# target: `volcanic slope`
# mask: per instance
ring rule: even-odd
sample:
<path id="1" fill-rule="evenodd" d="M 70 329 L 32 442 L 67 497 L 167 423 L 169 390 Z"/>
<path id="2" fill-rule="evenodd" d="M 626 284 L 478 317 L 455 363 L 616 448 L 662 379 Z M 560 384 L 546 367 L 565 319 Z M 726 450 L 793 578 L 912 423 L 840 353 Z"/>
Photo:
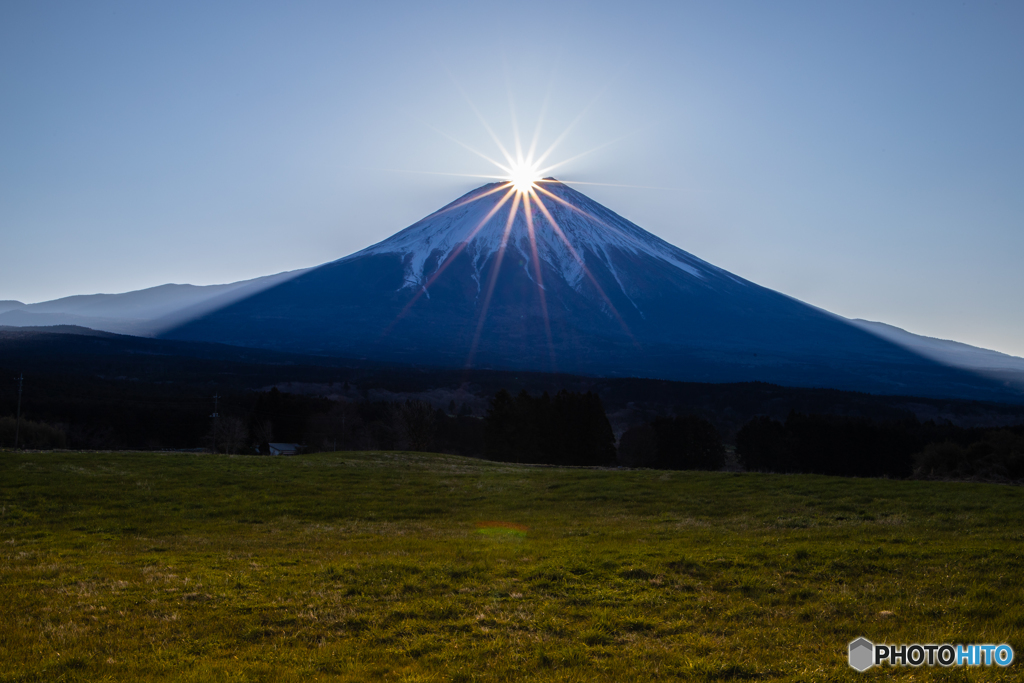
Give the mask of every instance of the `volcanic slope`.
<path id="1" fill-rule="evenodd" d="M 534 193 L 535 201 L 504 183 L 484 185 L 377 245 L 319 267 L 169 331 L 163 336 L 297 352 L 456 367 L 466 366 L 716 382 L 758 380 L 796 386 L 818 386 L 892 394 L 951 396 L 1022 402 L 1022 395 L 1013 389 L 918 356 L 822 310 L 749 282 L 667 243 L 564 184 L 549 178 Z"/>

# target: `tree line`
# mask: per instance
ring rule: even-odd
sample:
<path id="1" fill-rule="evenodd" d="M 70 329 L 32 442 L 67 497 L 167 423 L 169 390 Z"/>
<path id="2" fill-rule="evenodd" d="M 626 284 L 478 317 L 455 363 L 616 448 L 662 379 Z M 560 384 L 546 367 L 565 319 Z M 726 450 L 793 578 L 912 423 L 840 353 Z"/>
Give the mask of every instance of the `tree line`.
<path id="1" fill-rule="evenodd" d="M 243 411 L 229 409 L 222 418 L 214 422 L 204 441 L 207 446 L 220 452 L 268 454 L 270 442 L 298 443 L 305 451 L 388 450 L 411 450 L 479 456 L 483 449 L 483 428 L 480 418 L 475 418 L 462 406 L 451 404 L 445 409 L 436 408 L 423 401 L 370 401 L 332 400 L 282 392 L 275 388 L 256 394 Z"/>
<path id="2" fill-rule="evenodd" d="M 972 478 L 1001 481 L 1024 481 L 1024 425 L 1010 428 L 963 428 L 946 423 L 920 422 L 912 417 L 902 420 L 878 421 L 855 417 L 804 414 L 793 412 L 783 422 L 764 417 L 753 418 L 736 435 L 736 451 L 740 462 L 747 470 L 792 473 L 798 472 L 841 476 L 907 478 Z"/>
<path id="3" fill-rule="evenodd" d="M 94 405 L 80 400 L 66 423 L 22 417 L 19 442 L 25 448 L 162 448 L 173 433 L 195 445 L 227 453 L 267 453 L 270 442 L 299 443 L 310 451 L 359 450 L 410 450 L 447 453 L 522 463 L 582 466 L 614 466 L 690 470 L 721 470 L 728 460 L 724 437 L 707 418 L 691 415 L 660 416 L 629 429 L 616 441 L 600 397 L 592 392 L 559 391 L 555 394 L 497 391 L 484 416 L 453 403 L 442 409 L 421 401 L 333 400 L 272 390 L 229 394 L 221 404 L 219 419 L 211 419 L 212 404 L 205 410 L 183 400 L 152 404 L 141 414 L 131 402 L 119 401 L 125 420 L 139 435 L 123 442 L 112 429 L 84 431 Z M 869 477 L 969 478 L 1002 481 L 1024 481 L 1024 426 L 994 429 L 964 428 L 945 423 L 920 422 L 910 415 L 895 419 L 810 414 L 793 411 L 784 421 L 761 416 L 748 420 L 734 435 L 734 466 L 751 471 Z M 16 423 L 13 416 L 0 418 L 0 447 L 13 445 Z"/>
<path id="4" fill-rule="evenodd" d="M 485 456 L 491 459 L 511 462 L 581 466 L 614 465 L 616 458 L 615 437 L 599 397 L 591 392 L 581 393 L 562 390 L 552 397 L 546 392 L 534 397 L 522 390 L 515 398 L 505 389 L 496 394 L 484 419 Z"/>

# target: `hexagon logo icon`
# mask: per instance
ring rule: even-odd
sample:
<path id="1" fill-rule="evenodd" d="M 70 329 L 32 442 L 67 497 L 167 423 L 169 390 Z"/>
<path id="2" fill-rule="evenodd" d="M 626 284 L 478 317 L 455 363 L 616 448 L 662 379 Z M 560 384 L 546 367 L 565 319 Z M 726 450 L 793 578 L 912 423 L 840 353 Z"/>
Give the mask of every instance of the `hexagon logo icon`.
<path id="1" fill-rule="evenodd" d="M 870 668 L 874 664 L 873 657 L 874 648 L 873 643 L 862 637 L 861 637 L 849 643 L 848 650 L 848 659 L 849 665 L 857 671 L 862 672 Z"/>

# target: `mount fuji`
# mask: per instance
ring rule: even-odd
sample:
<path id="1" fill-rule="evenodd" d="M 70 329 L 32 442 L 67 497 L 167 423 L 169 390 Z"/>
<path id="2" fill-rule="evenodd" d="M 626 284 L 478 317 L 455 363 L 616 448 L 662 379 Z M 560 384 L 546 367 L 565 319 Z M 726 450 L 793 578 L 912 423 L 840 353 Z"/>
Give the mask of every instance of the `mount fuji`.
<path id="1" fill-rule="evenodd" d="M 738 277 L 658 238 L 563 183 L 548 178 L 526 192 L 502 182 L 482 186 L 378 244 L 275 284 L 167 331 L 164 337 L 388 362 L 716 382 L 757 380 L 795 386 L 816 386 L 881 393 L 1022 401 L 1020 388 L 929 359 L 852 322 Z"/>

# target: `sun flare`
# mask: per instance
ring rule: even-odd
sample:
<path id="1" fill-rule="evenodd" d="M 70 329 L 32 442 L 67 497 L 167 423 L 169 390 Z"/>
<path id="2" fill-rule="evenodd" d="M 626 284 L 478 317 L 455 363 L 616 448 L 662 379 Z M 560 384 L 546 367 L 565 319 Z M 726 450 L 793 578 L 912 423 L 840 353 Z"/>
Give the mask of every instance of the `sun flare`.
<path id="1" fill-rule="evenodd" d="M 488 162 L 499 169 L 492 175 L 445 173 L 439 175 L 462 175 L 500 181 L 490 188 L 482 188 L 472 196 L 445 207 L 441 212 L 452 211 L 497 194 L 498 199 L 463 240 L 426 280 L 386 330 L 385 335 L 405 316 L 422 295 L 429 297 L 428 290 L 454 260 L 494 218 L 504 223 L 500 245 L 496 254 L 487 285 L 481 289 L 480 311 L 465 367 L 471 367 L 483 330 L 514 225 L 520 216 L 525 225 L 530 255 L 519 266 L 525 266 L 536 285 L 541 318 L 544 324 L 553 371 L 557 371 L 556 356 L 544 285 L 544 273 L 537 235 L 539 231 L 551 231 L 569 252 L 604 303 L 630 338 L 634 337 L 623 319 L 546 204 L 560 205 L 603 224 L 601 220 L 561 196 L 563 191 L 553 192 L 563 182 L 549 176 L 552 171 L 610 144 L 606 143 L 582 153 L 554 163 L 550 160 L 552 153 L 586 113 L 588 106 L 543 152 L 537 149 L 543 118 L 543 111 L 538 119 L 530 144 L 524 146 L 510 96 L 514 142 L 513 147 L 504 143 L 467 96 L 466 100 L 500 152 L 499 156 L 489 155 L 436 128 L 436 132 Z M 503 216 L 498 216 L 502 210 L 508 212 Z"/>
<path id="2" fill-rule="evenodd" d="M 535 184 L 541 180 L 541 171 L 534 165 L 523 163 L 519 163 L 511 167 L 508 180 L 511 182 L 514 190 L 520 193 L 527 193 L 533 188 Z"/>

